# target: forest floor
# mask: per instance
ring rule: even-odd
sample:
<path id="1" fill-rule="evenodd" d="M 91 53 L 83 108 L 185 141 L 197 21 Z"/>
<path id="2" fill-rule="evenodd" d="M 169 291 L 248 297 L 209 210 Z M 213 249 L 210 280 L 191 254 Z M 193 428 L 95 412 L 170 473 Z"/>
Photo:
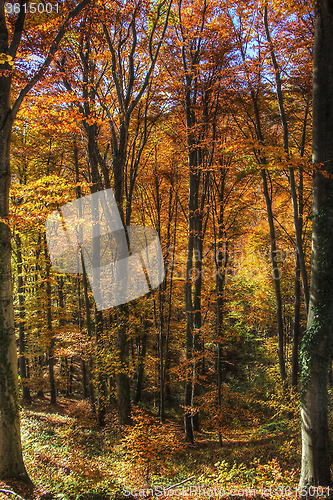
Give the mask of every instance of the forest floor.
<path id="1" fill-rule="evenodd" d="M 220 447 L 217 431 L 202 426 L 201 432 L 195 433 L 195 445 L 185 444 L 182 420 L 180 415 L 167 416 L 165 424 L 160 426 L 151 411 L 138 412 L 137 425 L 130 429 L 119 429 L 115 411 L 108 412 L 105 427 L 98 428 L 86 402 L 60 397 L 57 405 L 50 406 L 49 399 L 33 399 L 32 404 L 24 404 L 22 411 L 22 432 L 23 452 L 26 468 L 35 486 L 33 490 L 14 483 L 0 483 L 0 487 L 12 488 L 26 499 L 91 500 L 106 500 L 126 498 L 169 498 L 175 496 L 186 498 L 296 498 L 299 475 L 300 457 L 300 432 L 298 415 L 285 419 L 258 419 L 255 411 L 248 420 L 247 425 L 225 426 L 222 433 L 222 447 Z M 0 493 L 1 500 L 9 497 Z"/>

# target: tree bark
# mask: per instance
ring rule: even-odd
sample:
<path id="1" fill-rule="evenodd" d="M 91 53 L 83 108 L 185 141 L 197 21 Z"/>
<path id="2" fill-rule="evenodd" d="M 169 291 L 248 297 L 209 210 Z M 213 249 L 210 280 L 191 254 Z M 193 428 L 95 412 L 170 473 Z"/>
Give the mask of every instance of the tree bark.
<path id="1" fill-rule="evenodd" d="M 223 250 L 223 240 L 226 240 L 226 235 L 224 223 L 225 188 L 226 179 L 228 174 L 228 169 L 221 166 L 220 171 L 220 183 L 218 191 L 219 204 L 218 223 L 218 240 L 215 249 L 216 277 L 216 338 L 217 358 L 216 363 L 217 401 L 218 411 L 220 412 L 222 401 L 222 396 L 221 392 L 222 388 L 222 346 L 223 324 L 223 301 L 225 277 L 224 270 L 227 260 L 227 241 L 225 241 L 226 248 Z M 219 437 L 219 447 L 223 446 L 221 430 L 219 429 L 218 433 Z"/>
<path id="2" fill-rule="evenodd" d="M 136 339 L 137 355 L 138 359 L 137 370 L 137 380 L 136 389 L 135 402 L 138 403 L 141 401 L 144 376 L 144 364 L 146 352 L 147 340 L 147 334 L 144 332 L 141 338 L 141 336 Z"/>
<path id="3" fill-rule="evenodd" d="M 81 253 L 81 262 L 83 271 L 82 276 L 84 295 L 86 318 L 87 333 L 89 342 L 92 342 L 92 332 L 90 306 L 88 292 L 88 282 L 83 258 Z M 88 378 L 88 387 L 92 413 L 96 413 L 96 402 L 94 389 L 93 378 L 93 359 L 92 354 L 89 355 Z"/>
<path id="4" fill-rule="evenodd" d="M 333 256 L 332 252 L 333 240 L 333 39 L 333 0 L 315 0 L 315 34 L 313 76 L 313 140 L 312 145 L 314 169 L 313 180 L 313 223 L 310 298 L 307 328 L 302 340 L 301 354 L 302 368 L 301 411 L 302 427 L 302 464 L 300 485 L 328 486 L 331 482 L 327 406 L 327 381 L 333 342 L 332 328 L 333 320 Z"/>
<path id="5" fill-rule="evenodd" d="M 120 425 L 126 425 L 131 424 L 131 412 L 130 389 L 130 381 L 128 371 L 128 354 L 129 348 L 127 338 L 127 323 L 128 307 L 126 303 L 117 308 L 117 324 L 118 322 L 116 345 L 118 357 L 118 361 L 120 365 L 117 370 L 116 377 L 117 400 L 118 414 L 118 420 Z"/>
<path id="6" fill-rule="evenodd" d="M 55 343 L 54 336 L 52 330 L 52 323 L 51 300 L 51 292 L 50 271 L 51 265 L 47 247 L 47 242 L 45 237 L 44 243 L 46 270 L 46 285 L 47 307 L 47 322 L 48 332 L 50 343 L 48 351 L 48 363 L 49 373 L 50 395 L 50 404 L 56 404 L 56 393 L 54 371 L 54 347 Z"/>
<path id="7" fill-rule="evenodd" d="M 299 344 L 300 324 L 300 316 L 301 294 L 301 288 L 300 284 L 301 274 L 299 262 L 299 258 L 298 253 L 296 257 L 295 274 L 295 284 L 294 286 L 295 294 L 294 317 L 293 330 L 292 360 L 291 386 L 297 388 L 298 368 L 298 348 Z"/>
<path id="8" fill-rule="evenodd" d="M 11 250 L 10 231 L 8 226 L 5 222 L 9 214 L 10 159 L 10 145 L 12 121 L 7 119 L 10 113 L 10 90 L 11 80 L 9 76 L 3 76 L 1 71 L 0 76 L 0 216 L 1 220 L 0 225 L 0 479 L 13 478 L 30 481 L 23 462 L 20 434 L 20 428 L 18 394 L 17 353 L 14 326 L 11 265 Z M 4 8 L 3 3 L 0 9 L 0 35 L 3 37 Z M 0 43 L 1 53 L 3 42 L 3 38 Z M 6 64 L 4 70 L 10 71 Z"/>
<path id="9" fill-rule="evenodd" d="M 25 347 L 25 296 L 24 298 L 25 290 L 23 276 L 22 248 L 21 238 L 19 234 L 17 233 L 15 237 L 17 254 L 18 289 L 19 303 L 19 371 L 21 379 L 23 379 L 22 383 L 23 395 L 23 401 L 31 401 L 30 389 L 26 382 L 27 374 L 26 368 Z"/>

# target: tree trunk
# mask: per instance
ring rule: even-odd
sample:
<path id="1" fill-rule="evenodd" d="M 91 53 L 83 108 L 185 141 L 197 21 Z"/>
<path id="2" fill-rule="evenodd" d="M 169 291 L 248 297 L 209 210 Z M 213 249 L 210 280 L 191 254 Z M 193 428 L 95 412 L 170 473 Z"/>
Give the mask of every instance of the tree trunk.
<path id="1" fill-rule="evenodd" d="M 23 462 L 20 434 L 20 428 L 18 394 L 17 355 L 14 325 L 11 267 L 11 251 L 10 232 L 9 228 L 4 222 L 0 222 L 0 337 L 0 479 L 13 478 L 30 481 Z M 0 218 L 7 219 L 9 211 L 10 161 L 10 150 L 11 128 L 8 118 L 10 111 L 10 91 L 11 77 L 0 75 Z M 0 15 L 3 16 L 3 3 Z M 6 64 L 0 68 L 6 69 Z"/>
<path id="2" fill-rule="evenodd" d="M 175 211 L 173 235 L 172 259 L 171 263 L 170 284 L 168 298 L 168 310 L 166 330 L 165 343 L 164 375 L 163 373 L 164 382 L 165 396 L 166 401 L 170 400 L 171 395 L 170 378 L 170 355 L 169 351 L 170 331 L 172 311 L 172 302 L 173 284 L 175 261 L 175 254 L 177 231 L 177 227 L 178 219 L 177 215 L 178 209 L 178 203 L 177 196 L 175 196 Z"/>
<path id="3" fill-rule="evenodd" d="M 102 357 L 104 352 L 103 345 L 103 320 L 102 311 L 97 311 L 96 306 L 95 307 L 95 312 L 96 346 L 96 361 L 98 374 L 97 381 L 98 390 L 97 411 L 97 421 L 98 425 L 103 426 L 105 425 L 106 405 L 107 398 L 106 391 L 106 377 L 104 372 L 103 374 L 103 366 Z"/>
<path id="4" fill-rule="evenodd" d="M 130 382 L 128 372 L 128 352 L 129 348 L 128 344 L 126 330 L 127 332 L 127 304 L 123 304 L 117 308 L 117 321 L 118 325 L 117 330 L 117 339 L 116 343 L 117 353 L 119 357 L 118 361 L 120 365 L 117 370 L 116 377 L 117 402 L 118 412 L 118 421 L 120 425 L 126 425 L 131 424 L 131 413 L 130 390 Z"/>
<path id="5" fill-rule="evenodd" d="M 286 377 L 284 351 L 284 333 L 282 313 L 282 301 L 280 283 L 280 271 L 278 267 L 276 253 L 276 240 L 274 222 L 272 207 L 272 201 L 268 192 L 267 177 L 266 169 L 262 169 L 261 172 L 262 177 L 264 194 L 266 202 L 267 212 L 270 231 L 271 245 L 271 255 L 272 265 L 276 302 L 276 312 L 278 331 L 278 353 L 280 373 L 282 381 L 285 381 Z"/>
<path id="6" fill-rule="evenodd" d="M 52 330 L 52 323 L 51 300 L 51 292 L 50 271 L 51 265 L 47 247 L 46 236 L 44 241 L 45 247 L 46 278 L 46 284 L 47 306 L 47 318 L 48 334 L 50 338 L 50 343 L 48 353 L 49 382 L 50 386 L 50 404 L 56 404 L 56 391 L 55 387 L 54 366 L 54 336 Z"/>
<path id="7" fill-rule="evenodd" d="M 79 275 L 77 276 L 78 298 L 78 324 L 80 333 L 82 333 L 83 327 L 82 317 L 81 312 L 82 305 L 81 294 L 81 286 L 80 288 L 81 280 Z M 86 399 L 88 398 L 87 377 L 87 369 L 85 359 L 83 359 L 85 358 L 81 359 L 82 377 L 83 398 Z"/>
<path id="8" fill-rule="evenodd" d="M 190 412 L 192 391 L 192 374 L 190 369 L 193 359 L 193 316 L 192 293 L 192 285 L 191 280 L 193 260 L 194 237 L 191 234 L 191 229 L 189 228 L 187 259 L 187 262 L 185 293 L 186 317 L 187 320 L 186 325 L 186 368 L 185 391 L 185 413 L 184 417 L 185 437 L 185 441 L 193 444 L 194 440 L 193 433 L 192 421 Z"/>
<path id="9" fill-rule="evenodd" d="M 89 298 L 88 293 L 88 285 L 84 262 L 82 255 L 81 256 L 81 262 L 83 271 L 82 276 L 84 295 L 85 304 L 86 320 L 87 331 L 89 343 L 92 341 L 92 336 L 91 319 Z M 93 371 L 93 359 L 91 353 L 89 356 L 88 379 L 88 387 L 91 406 L 91 410 L 94 414 L 96 412 L 95 399 L 92 371 Z"/>
<path id="10" fill-rule="evenodd" d="M 80 180 L 79 164 L 78 155 L 78 149 L 76 139 L 74 135 L 73 146 L 74 160 L 76 181 L 77 185 L 76 191 L 76 195 L 77 199 L 81 198 L 81 189 L 79 184 Z M 77 276 L 77 282 L 78 304 L 78 324 L 80 333 L 82 333 L 83 328 L 83 324 L 81 312 L 82 305 L 81 294 L 81 278 L 79 274 Z M 85 360 L 81 359 L 82 374 L 82 378 L 83 394 L 84 399 L 87 399 L 89 395 L 87 385 L 87 368 Z"/>
<path id="11" fill-rule="evenodd" d="M 147 339 L 147 335 L 145 332 L 142 337 L 143 338 L 139 337 L 136 339 L 137 351 L 138 362 L 137 369 L 137 380 L 136 391 L 135 402 L 137 403 L 141 401 L 142 395 L 142 391 L 144 375 L 144 363 L 146 352 Z"/>
<path id="12" fill-rule="evenodd" d="M 23 381 L 22 383 L 23 393 L 23 400 L 27 401 L 31 401 L 30 389 L 26 382 L 27 375 L 26 370 L 25 345 L 25 299 L 24 295 L 25 291 L 23 279 L 22 245 L 20 236 L 17 232 L 15 239 L 16 240 L 17 256 L 17 261 L 18 283 L 19 307 L 19 370 L 20 376 Z"/>
<path id="13" fill-rule="evenodd" d="M 218 194 L 219 198 L 218 231 L 217 252 L 215 249 L 216 275 L 216 323 L 217 357 L 216 369 L 217 375 L 216 379 L 217 385 L 217 401 L 218 411 L 220 412 L 222 401 L 222 397 L 221 393 L 222 387 L 222 346 L 223 324 L 223 298 L 225 278 L 223 266 L 223 261 L 225 267 L 227 260 L 227 245 L 225 228 L 224 223 L 225 188 L 225 185 L 228 172 L 227 168 L 220 168 L 220 185 Z M 219 447 L 223 446 L 221 430 L 219 428 Z M 226 249 L 223 249 L 223 240 L 225 240 Z"/>
<path id="14" fill-rule="evenodd" d="M 298 364 L 298 354 L 300 322 L 300 316 L 301 294 L 301 284 L 300 286 L 301 273 L 298 253 L 296 258 L 295 273 L 295 288 L 294 286 L 295 294 L 294 316 L 293 333 L 292 358 L 291 386 L 297 388 Z"/>
<path id="15" fill-rule="evenodd" d="M 164 313 L 165 287 L 163 282 L 159 287 L 158 302 L 159 309 L 158 322 L 158 337 L 159 359 L 159 414 L 160 422 L 164 424 L 164 409 L 165 405 L 164 382 L 164 345 L 165 341 L 164 336 Z"/>
<path id="16" fill-rule="evenodd" d="M 310 298 L 307 328 L 302 340 L 301 356 L 302 364 L 301 414 L 302 422 L 302 464 L 300 485 L 329 486 L 331 481 L 330 471 L 329 438 L 327 412 L 327 381 L 333 342 L 332 334 L 333 314 L 333 256 L 332 252 L 333 240 L 333 40 L 333 0 L 315 0 L 315 33 L 313 79 L 313 161 L 314 165 L 313 186 L 313 223 Z"/>
<path id="17" fill-rule="evenodd" d="M 117 323 L 118 321 L 116 347 L 120 365 L 115 377 L 116 381 L 117 402 L 118 412 L 118 420 L 120 425 L 127 425 L 131 423 L 130 382 L 128 372 L 128 355 L 127 318 L 127 304 L 123 304 L 117 307 Z M 120 127 L 118 146 L 113 145 L 116 152 L 113 157 L 114 191 L 115 198 L 122 222 L 125 225 L 123 206 L 124 190 L 124 170 L 125 166 L 128 140 L 128 135 L 129 117 L 125 117 Z"/>

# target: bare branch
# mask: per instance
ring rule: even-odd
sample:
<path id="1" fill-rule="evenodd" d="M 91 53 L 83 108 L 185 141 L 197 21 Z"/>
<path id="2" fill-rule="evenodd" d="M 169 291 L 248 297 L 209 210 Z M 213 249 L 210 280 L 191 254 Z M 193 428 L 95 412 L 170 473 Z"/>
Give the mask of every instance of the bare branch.
<path id="1" fill-rule="evenodd" d="M 42 66 L 21 91 L 14 104 L 11 113 L 11 119 L 13 122 L 23 100 L 28 93 L 33 87 L 42 77 L 53 59 L 56 52 L 69 24 L 69 22 L 79 14 L 83 8 L 89 4 L 91 0 L 82 0 L 68 15 L 57 35 L 52 43 L 47 56 Z"/>

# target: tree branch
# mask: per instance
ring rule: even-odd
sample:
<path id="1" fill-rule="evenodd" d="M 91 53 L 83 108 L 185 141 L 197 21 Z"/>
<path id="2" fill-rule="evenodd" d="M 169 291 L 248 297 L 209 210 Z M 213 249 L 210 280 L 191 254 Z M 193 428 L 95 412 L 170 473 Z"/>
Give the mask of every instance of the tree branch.
<path id="1" fill-rule="evenodd" d="M 85 7 L 89 4 L 91 0 L 82 0 L 68 15 L 65 21 L 51 45 L 47 56 L 42 66 L 21 91 L 14 104 L 11 113 L 11 118 L 12 122 L 13 122 L 23 100 L 28 93 L 33 87 L 42 77 L 45 71 L 48 67 L 53 59 L 56 52 L 69 24 L 70 20 L 76 17 L 81 11 Z"/>
<path id="2" fill-rule="evenodd" d="M 24 2 L 28 8 L 29 0 L 20 0 L 20 12 L 15 24 L 15 28 L 14 33 L 12 40 L 12 41 L 8 50 L 8 54 L 14 59 L 21 39 L 26 13 L 26 9 L 21 8 Z"/>

